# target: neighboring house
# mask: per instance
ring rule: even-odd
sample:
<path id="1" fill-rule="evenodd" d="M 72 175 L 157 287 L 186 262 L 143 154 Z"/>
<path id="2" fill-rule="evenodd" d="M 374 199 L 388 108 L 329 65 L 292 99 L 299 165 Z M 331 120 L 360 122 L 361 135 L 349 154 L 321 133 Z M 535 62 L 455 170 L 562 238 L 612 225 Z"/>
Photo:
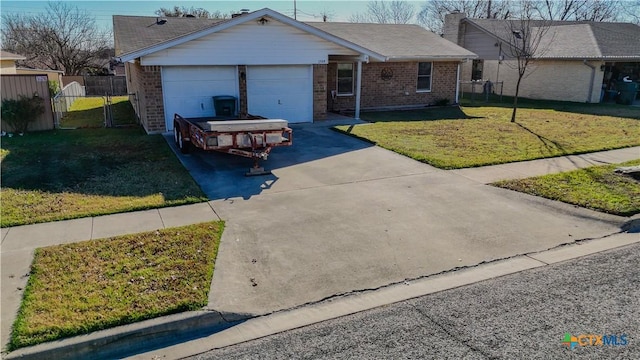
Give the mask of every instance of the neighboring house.
<path id="1" fill-rule="evenodd" d="M 0 74 L 16 74 L 16 61 L 21 60 L 25 60 L 26 57 L 5 51 L 0 51 Z"/>
<path id="2" fill-rule="evenodd" d="M 640 82 L 640 26 L 628 23 L 554 21 L 546 24 L 549 26 L 534 57 L 535 59 L 522 82 L 519 96 L 528 98 L 582 102 L 592 102 L 611 101 L 617 92 L 615 86 L 626 77 L 635 82 Z M 444 33 L 443 37 L 477 54 L 478 58 L 462 65 L 461 81 L 480 80 L 503 81 L 505 95 L 514 95 L 517 78 L 516 61 L 511 57 L 510 42 L 512 38 L 510 23 L 519 20 L 473 19 L 466 18 L 464 13 L 446 14 Z M 532 21 L 533 32 L 546 25 L 543 21 Z"/>
<path id="3" fill-rule="evenodd" d="M 135 93 L 138 104 L 134 106 L 146 131 L 152 133 L 172 130 L 174 112 L 186 117 L 210 117 L 215 115 L 212 96 L 231 95 L 238 99 L 237 112 L 285 119 L 292 123 L 309 122 L 326 118 L 328 112 L 350 110 L 358 117 L 361 109 L 390 107 L 427 106 L 443 99 L 456 102 L 458 68 L 462 60 L 475 58 L 475 54 L 415 25 L 352 24 L 338 23 L 303 23 L 269 9 L 263 9 L 227 20 L 113 16 L 116 59 L 125 63 L 128 92 Z"/>

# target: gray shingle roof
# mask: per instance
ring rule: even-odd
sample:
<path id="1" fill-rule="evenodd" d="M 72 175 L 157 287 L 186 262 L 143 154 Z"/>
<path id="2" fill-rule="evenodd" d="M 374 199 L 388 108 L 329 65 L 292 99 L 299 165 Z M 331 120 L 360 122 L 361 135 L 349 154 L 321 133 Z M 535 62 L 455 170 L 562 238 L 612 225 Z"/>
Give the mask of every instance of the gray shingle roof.
<path id="1" fill-rule="evenodd" d="M 346 23 L 315 23 L 311 22 L 306 24 L 332 35 L 392 59 L 396 58 L 435 59 L 441 58 L 445 59 L 449 58 L 456 59 L 477 57 L 473 53 L 446 40 L 435 34 L 415 25 L 366 24 Z M 126 16 L 114 15 L 113 20 L 115 49 L 116 57 L 154 46 L 179 37 L 214 27 L 228 20 L 215 20 L 195 18 L 166 18 L 166 22 L 161 25 L 157 23 L 157 17 L 132 16 Z"/>
<path id="2" fill-rule="evenodd" d="M 383 55 L 391 59 L 396 58 L 410 59 L 429 58 L 433 59 L 442 58 L 476 58 L 475 54 L 417 25 L 378 24 L 360 23 L 316 22 L 308 22 L 307 24 Z"/>
<path id="3" fill-rule="evenodd" d="M 117 56 L 155 45 L 181 36 L 208 28 L 224 20 L 193 18 L 189 18 L 169 17 L 164 24 L 160 24 L 156 21 L 163 18 L 158 17 L 113 15 L 113 23 L 115 54 Z"/>
<path id="4" fill-rule="evenodd" d="M 640 26 L 629 23 L 621 23 L 578 21 L 552 21 L 539 47 L 541 51 L 536 55 L 540 58 L 569 59 L 640 59 Z M 510 23 L 519 21 L 515 20 L 472 19 L 466 20 L 506 41 L 510 39 Z M 532 21 L 533 26 L 544 26 L 545 21 Z"/>

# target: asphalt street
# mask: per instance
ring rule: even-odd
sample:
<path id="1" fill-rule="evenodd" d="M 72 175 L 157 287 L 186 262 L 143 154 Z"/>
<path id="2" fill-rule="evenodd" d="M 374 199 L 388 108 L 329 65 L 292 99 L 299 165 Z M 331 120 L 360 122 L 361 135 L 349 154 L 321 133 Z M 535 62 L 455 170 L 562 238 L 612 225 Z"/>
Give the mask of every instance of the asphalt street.
<path id="1" fill-rule="evenodd" d="M 189 359 L 361 359 L 398 359 L 402 358 L 439 359 L 640 359 L 640 245 L 632 245 L 566 262 L 526 271 L 474 284 L 367 311 L 245 343 L 205 353 Z M 585 345 L 592 340 L 583 336 L 573 350 L 563 343 L 566 332 L 577 338 L 582 335 L 605 336 L 603 345 Z M 614 335 L 620 344 L 624 334 L 627 345 L 605 344 Z"/>

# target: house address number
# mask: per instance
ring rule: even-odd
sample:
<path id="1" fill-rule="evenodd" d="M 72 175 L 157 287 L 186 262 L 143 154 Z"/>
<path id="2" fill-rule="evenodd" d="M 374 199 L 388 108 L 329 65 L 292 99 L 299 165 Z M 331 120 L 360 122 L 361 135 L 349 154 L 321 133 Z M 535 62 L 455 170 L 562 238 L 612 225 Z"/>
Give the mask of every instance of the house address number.
<path id="1" fill-rule="evenodd" d="M 327 62 L 327 60 L 323 59 L 319 60 L 318 59 L 318 64 L 326 64 Z"/>

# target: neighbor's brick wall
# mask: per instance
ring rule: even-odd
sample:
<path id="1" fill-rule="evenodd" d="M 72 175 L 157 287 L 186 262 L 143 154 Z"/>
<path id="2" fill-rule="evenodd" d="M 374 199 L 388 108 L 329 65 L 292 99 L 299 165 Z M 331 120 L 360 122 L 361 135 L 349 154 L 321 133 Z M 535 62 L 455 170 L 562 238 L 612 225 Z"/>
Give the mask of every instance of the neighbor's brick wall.
<path id="1" fill-rule="evenodd" d="M 536 99 L 582 102 L 587 102 L 592 69 L 578 61 L 545 60 L 541 60 L 534 63 L 527 69 L 527 73 L 521 83 L 519 96 L 527 98 Z M 505 60 L 500 65 L 499 77 L 504 83 L 503 95 L 514 96 L 518 75 L 515 61 Z M 603 81 L 604 72 L 599 69 L 605 62 L 591 61 L 590 64 L 596 67 L 591 102 L 596 103 L 600 101 L 601 86 Z M 485 61 L 483 69 L 483 77 L 495 82 L 498 63 L 497 61 Z"/>
<path id="2" fill-rule="evenodd" d="M 417 92 L 418 62 L 389 62 L 387 63 L 375 63 L 363 64 L 362 75 L 361 109 L 371 108 L 405 106 L 430 105 L 443 98 L 449 99 L 450 104 L 455 101 L 455 96 L 457 69 L 458 62 L 433 62 L 432 83 L 431 92 Z M 328 67 L 328 85 L 327 94 L 329 111 L 351 110 L 355 108 L 355 94 L 350 96 L 338 96 L 335 100 L 331 100 L 331 91 L 337 89 L 337 64 L 331 63 Z M 388 80 L 381 79 L 381 73 L 383 68 L 390 68 L 393 72 L 393 77 Z"/>
<path id="3" fill-rule="evenodd" d="M 160 133 L 166 131 L 164 112 L 162 87 L 161 70 L 161 66 L 141 66 L 137 60 L 135 63 L 127 63 L 126 67 L 127 79 L 127 89 L 129 93 L 136 93 L 138 104 L 137 109 L 140 120 L 144 128 L 147 133 Z M 134 110 L 137 104 L 133 104 Z"/>
<path id="4" fill-rule="evenodd" d="M 321 120 L 326 119 L 327 111 L 327 73 L 328 65 L 324 64 L 315 64 L 313 67 L 313 120 Z"/>

